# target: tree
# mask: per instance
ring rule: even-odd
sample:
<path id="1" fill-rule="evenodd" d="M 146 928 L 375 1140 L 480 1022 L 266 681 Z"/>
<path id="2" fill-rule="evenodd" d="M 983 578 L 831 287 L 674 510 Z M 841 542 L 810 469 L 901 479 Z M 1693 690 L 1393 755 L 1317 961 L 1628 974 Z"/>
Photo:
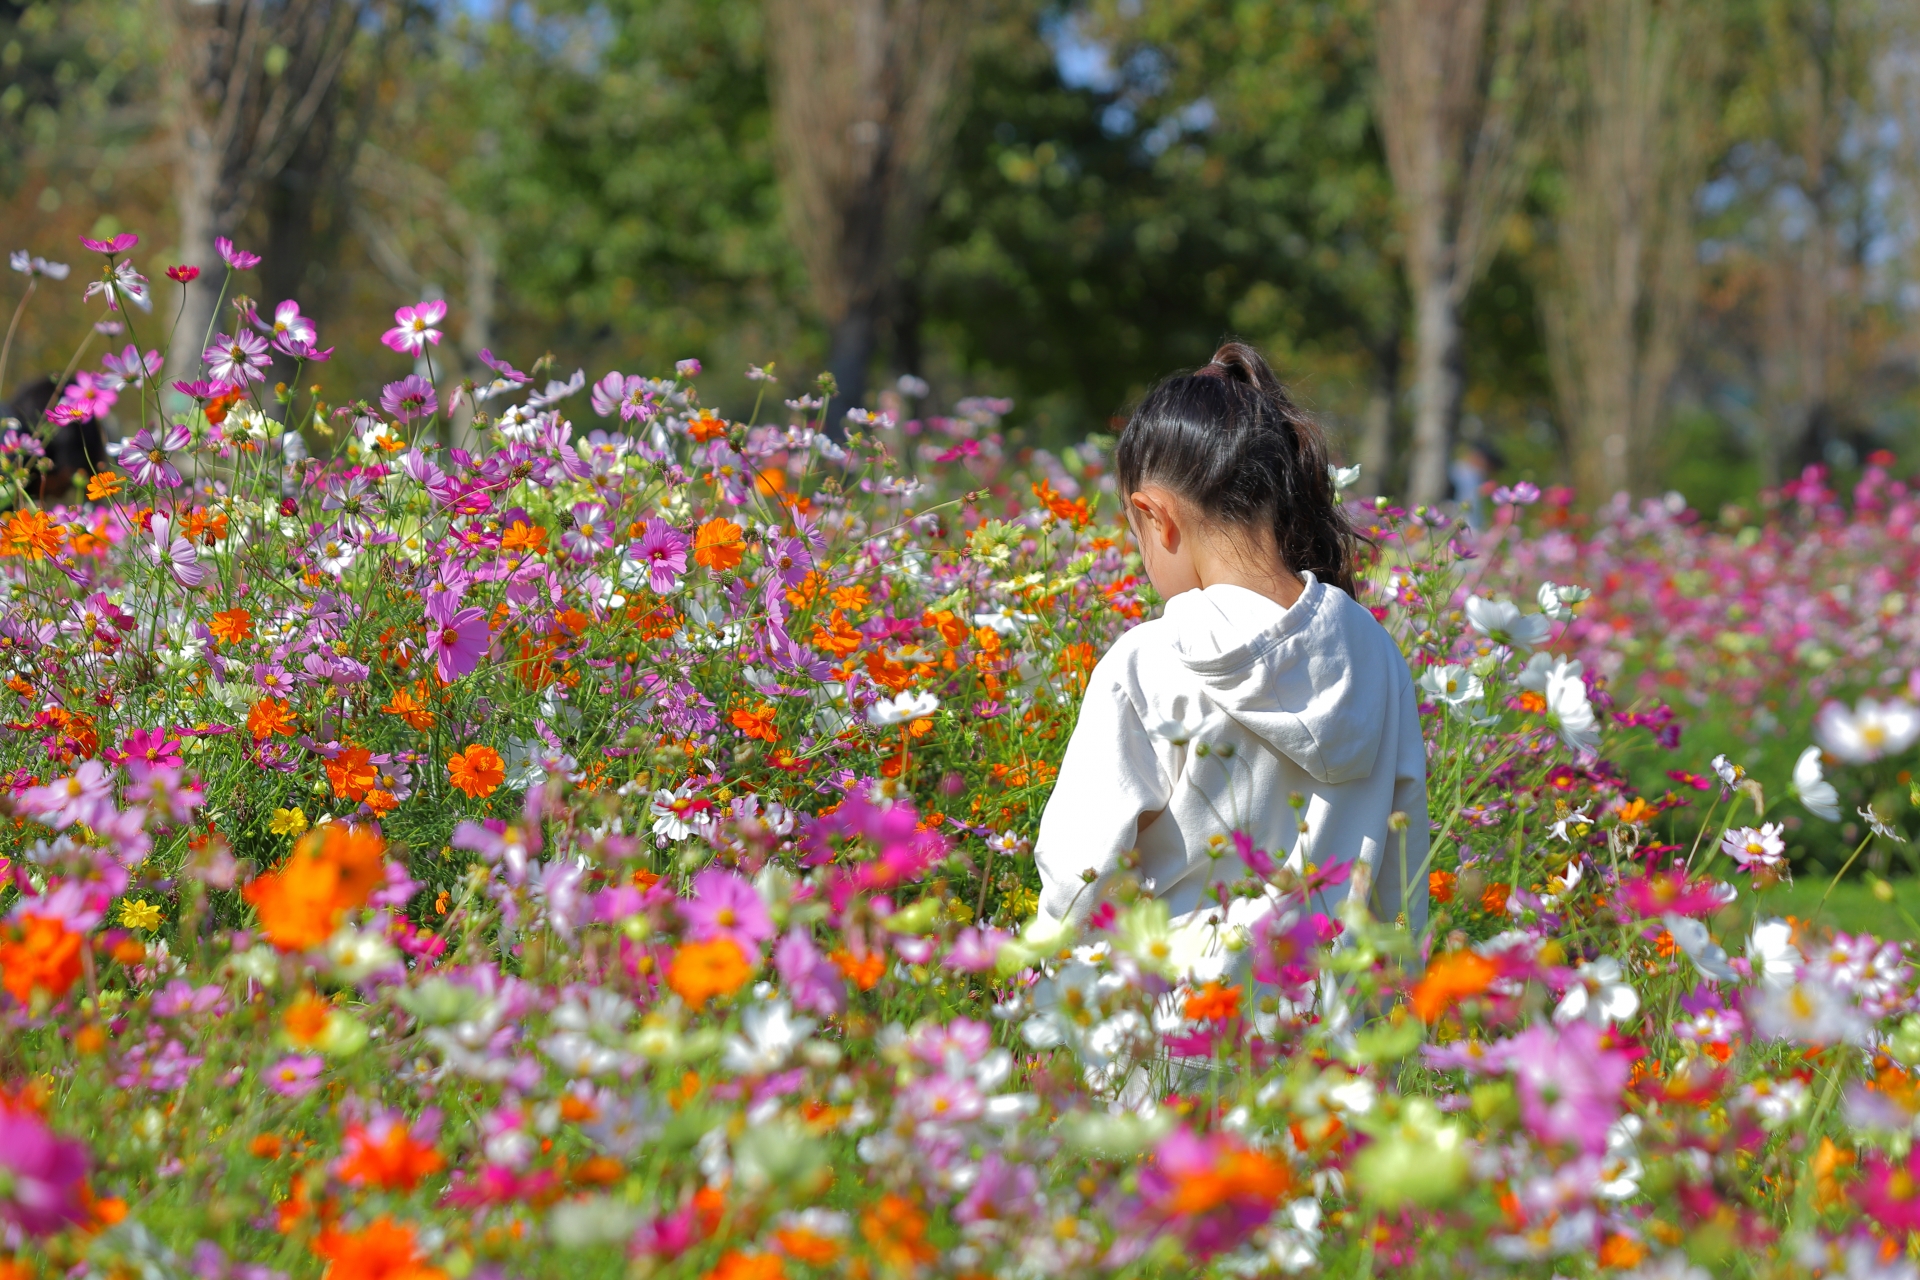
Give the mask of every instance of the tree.
<path id="1" fill-rule="evenodd" d="M 1548 351 L 1577 491 L 1590 501 L 1646 487 L 1646 464 L 1679 359 L 1683 326 L 1696 300 L 1699 275 L 1694 202 L 1715 149 L 1719 41 L 1710 0 L 1568 0 L 1557 33 L 1560 98 L 1554 118 L 1561 188 L 1554 220 L 1554 269 L 1543 302 Z"/>
<path id="2" fill-rule="evenodd" d="M 232 235 L 265 191 L 282 180 L 313 136 L 337 107 L 336 89 L 366 6 L 366 0 L 157 0 L 168 43 L 162 106 L 174 155 L 174 193 L 181 258 L 217 279 L 222 266 L 214 245 L 216 237 Z M 215 288 L 206 283 L 191 289 L 170 353 L 169 372 L 182 377 L 198 363 L 204 339 L 214 323 Z"/>
<path id="3" fill-rule="evenodd" d="M 837 426 L 846 408 L 862 402 L 883 322 L 896 297 L 901 256 L 914 239 L 955 122 L 954 101 L 974 7 L 961 0 L 766 0 L 770 83 L 789 220 L 811 283 L 815 304 L 831 335 L 827 363 L 839 387 L 826 419 Z"/>
<path id="4" fill-rule="evenodd" d="M 1463 392 L 1461 312 L 1469 290 L 1496 251 L 1504 222 L 1524 188 L 1529 165 L 1527 122 L 1538 77 L 1531 72 L 1533 36 L 1543 7 L 1538 0 L 1381 0 L 1374 25 L 1379 75 L 1379 119 L 1404 231 L 1403 261 L 1413 310 L 1413 449 L 1407 490 L 1411 502 L 1428 503 L 1444 498 Z"/>

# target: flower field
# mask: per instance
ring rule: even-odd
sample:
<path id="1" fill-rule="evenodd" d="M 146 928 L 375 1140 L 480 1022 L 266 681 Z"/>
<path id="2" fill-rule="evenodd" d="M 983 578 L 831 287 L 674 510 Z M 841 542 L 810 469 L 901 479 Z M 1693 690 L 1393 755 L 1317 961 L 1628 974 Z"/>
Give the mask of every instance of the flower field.
<path id="1" fill-rule="evenodd" d="M 1844 502 L 1810 473 L 1767 510 L 1705 523 L 1671 503 L 1574 516 L 1563 495 L 1507 491 L 1487 532 L 1373 503 L 1364 599 L 1408 653 L 1430 741 L 1429 906 L 1409 922 L 1317 907 L 1346 870 L 1291 861 L 1222 832 L 1216 893 L 1271 908 L 1210 959 L 1125 877 L 1077 936 L 1037 915 L 1030 842 L 1089 671 L 1116 634 L 1155 609 L 1089 445 L 1062 457 L 1008 451 L 991 400 L 911 423 L 858 413 L 844 439 L 823 431 L 824 387 L 765 388 L 747 422 L 701 405 L 696 361 L 663 376 L 573 374 L 493 357 L 484 384 L 437 372 L 444 304 L 401 307 L 387 336 L 395 376 L 369 400 L 326 385 L 326 349 L 294 302 L 267 313 L 186 268 L 156 289 L 119 239 L 89 244 L 115 352 L 71 369 L 50 421 L 119 423 L 112 468 L 36 503 L 44 441 L 17 427 L 0 442 L 14 499 L 0 529 L 7 885 L 0 899 L 0 1275 L 384 1280 L 561 1275 L 713 1278 L 1365 1275 L 1920 1276 L 1920 1000 L 1910 947 L 1776 911 L 1786 883 L 1865 873 L 1892 898 L 1907 868 L 1920 714 L 1920 503 L 1879 459 Z M 221 288 L 225 305 L 192 377 L 160 376 L 170 289 Z M 1711 712 L 1752 754 L 1696 751 L 1688 723 Z M 14 265 L 49 293 L 63 272 L 20 254 Z"/>

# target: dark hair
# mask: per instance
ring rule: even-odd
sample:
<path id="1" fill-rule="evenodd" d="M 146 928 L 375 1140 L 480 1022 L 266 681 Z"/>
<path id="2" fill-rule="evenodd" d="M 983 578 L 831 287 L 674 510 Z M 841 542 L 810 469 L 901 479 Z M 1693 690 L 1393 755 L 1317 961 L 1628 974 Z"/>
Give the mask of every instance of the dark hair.
<path id="1" fill-rule="evenodd" d="M 100 470 L 106 457 L 103 434 L 97 421 L 89 419 L 50 428 L 45 416 L 56 402 L 60 383 L 47 375 L 29 383 L 16 392 L 6 409 L 6 414 L 19 420 L 24 430 L 35 433 L 44 441 L 46 459 L 53 465 L 50 470 L 29 481 L 30 492 L 36 500 L 45 501 L 63 498 L 77 476 L 91 476 Z"/>
<path id="2" fill-rule="evenodd" d="M 1320 427 L 1296 404 L 1260 353 L 1245 343 L 1229 340 L 1218 349 L 1210 364 L 1192 373 L 1169 377 L 1149 392 L 1134 411 L 1119 439 L 1115 461 L 1122 499 L 1146 481 L 1165 485 L 1217 520 L 1243 526 L 1272 525 L 1283 564 L 1293 572 L 1310 571 L 1320 580 L 1354 596 L 1358 537 L 1331 483 L 1327 445 Z"/>

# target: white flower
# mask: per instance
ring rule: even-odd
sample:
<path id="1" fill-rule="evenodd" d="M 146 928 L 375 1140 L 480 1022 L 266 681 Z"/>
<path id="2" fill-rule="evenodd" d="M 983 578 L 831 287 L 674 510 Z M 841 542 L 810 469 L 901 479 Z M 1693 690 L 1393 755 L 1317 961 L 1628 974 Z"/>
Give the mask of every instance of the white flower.
<path id="1" fill-rule="evenodd" d="M 1920 738 L 1920 710 L 1903 699 L 1894 698 L 1883 704 L 1865 696 L 1853 710 L 1838 702 L 1830 702 L 1821 709 L 1814 726 L 1815 741 L 1826 751 L 1847 763 L 1866 763 L 1903 752 Z"/>
<path id="2" fill-rule="evenodd" d="M 1577 837 L 1584 836 L 1592 824 L 1592 819 L 1583 808 L 1568 814 L 1556 822 L 1551 829 L 1551 834 L 1562 841 L 1570 843 Z"/>
<path id="3" fill-rule="evenodd" d="M 1553 1014 L 1554 1022 L 1564 1024 L 1581 1018 L 1603 1027 L 1632 1017 L 1639 1009 L 1639 997 L 1632 987 L 1624 982 L 1621 964 L 1612 956 L 1603 956 L 1594 961 L 1581 965 L 1578 970 L 1579 980 L 1570 988 Z"/>
<path id="4" fill-rule="evenodd" d="M 1552 620 L 1539 614 L 1525 615 L 1511 600 L 1470 597 L 1464 605 L 1468 621 L 1473 628 L 1496 642 L 1514 647 L 1530 649 L 1546 640 L 1552 632 Z"/>
<path id="5" fill-rule="evenodd" d="M 1821 749 L 1817 746 L 1809 746 L 1799 757 L 1793 770 L 1792 788 L 1805 808 L 1816 816 L 1831 821 L 1839 821 L 1838 791 L 1825 779 L 1821 763 Z"/>
<path id="6" fill-rule="evenodd" d="M 1792 943 L 1792 927 L 1786 920 L 1771 918 L 1755 923 L 1747 947 L 1747 958 L 1754 974 L 1764 985 L 1782 986 L 1791 983 L 1803 961 L 1803 956 Z"/>
<path id="7" fill-rule="evenodd" d="M 1754 1111 L 1763 1128 L 1773 1132 L 1804 1111 L 1808 1095 L 1805 1082 L 1793 1077 L 1778 1079 L 1763 1077 L 1744 1084 L 1740 1092 L 1740 1100 Z"/>
<path id="8" fill-rule="evenodd" d="M 1358 482 L 1362 470 L 1361 466 L 1341 467 L 1329 465 L 1329 476 L 1337 495 L 1352 487 Z"/>
<path id="9" fill-rule="evenodd" d="M 669 842 L 683 840 L 706 828 L 707 824 L 697 820 L 689 821 L 687 815 L 689 811 L 684 802 L 693 794 L 689 788 L 676 791 L 661 789 L 652 796 L 649 808 L 653 831 Z"/>
<path id="10" fill-rule="evenodd" d="M 1546 674 L 1544 694 L 1550 714 L 1554 717 L 1562 740 L 1572 750 L 1582 755 L 1596 753 L 1599 743 L 1599 729 L 1585 684 L 1578 671 L 1579 663 L 1562 661 Z"/>
<path id="11" fill-rule="evenodd" d="M 909 722 L 931 716 L 940 707 L 940 700 L 930 692 L 902 693 L 891 699 L 883 699 L 872 704 L 867 710 L 868 722 L 876 727 L 885 727 Z"/>
<path id="12" fill-rule="evenodd" d="M 1457 664 L 1445 664 L 1426 669 L 1419 678 L 1419 687 L 1437 700 L 1452 708 L 1479 701 L 1484 695 L 1484 687 L 1480 679 L 1465 667 Z"/>
<path id="13" fill-rule="evenodd" d="M 1862 1042 L 1872 1025 L 1844 992 L 1817 978 L 1805 977 L 1786 984 L 1760 986 L 1749 993 L 1746 1011 L 1756 1032 L 1765 1037 L 1818 1045 L 1840 1042 Z"/>
<path id="14" fill-rule="evenodd" d="M 326 947 L 334 978 L 345 983 L 358 983 L 371 974 L 398 963 L 398 953 L 382 935 L 369 931 L 358 931 L 343 925 L 329 940 Z"/>
<path id="15" fill-rule="evenodd" d="M 778 1069 L 811 1033 L 816 1024 L 809 1018 L 795 1018 L 787 1000 L 776 1000 L 747 1008 L 742 1015 L 742 1035 L 730 1036 L 723 1052 L 722 1065 L 727 1071 L 748 1075 L 764 1075 Z"/>
<path id="16" fill-rule="evenodd" d="M 1759 867 L 1772 867 L 1782 865 L 1785 859 L 1785 846 L 1781 834 L 1784 828 L 1779 823 L 1767 823 L 1758 828 L 1741 828 L 1730 832 L 1723 838 L 1722 849 L 1745 869 L 1752 870 Z"/>
<path id="17" fill-rule="evenodd" d="M 1516 678 L 1516 684 L 1521 688 L 1544 694 L 1548 676 L 1557 669 L 1574 676 L 1581 676 L 1585 669 L 1579 660 L 1561 658 L 1549 653 L 1536 653 L 1531 656 Z"/>
<path id="18" fill-rule="evenodd" d="M 1899 830 L 1890 826 L 1869 806 L 1857 809 L 1857 814 L 1869 824 L 1870 829 L 1875 835 L 1901 843 L 1907 843 L 1907 837 Z"/>
<path id="19" fill-rule="evenodd" d="M 1556 622 L 1571 622 L 1575 616 L 1573 606 L 1591 597 L 1591 590 L 1575 586 L 1559 585 L 1549 581 L 1541 583 L 1536 598 L 1542 615 Z"/>
<path id="20" fill-rule="evenodd" d="M 1726 787 L 1731 788 L 1746 776 L 1746 772 L 1742 766 L 1734 763 L 1723 753 L 1715 756 L 1711 763 L 1712 769 Z"/>
<path id="21" fill-rule="evenodd" d="M 1152 737 L 1165 740 L 1176 746 L 1181 746 L 1206 737 L 1222 724 L 1224 718 L 1217 714 L 1209 714 L 1197 700 L 1181 695 L 1174 698 L 1163 717 L 1145 725 L 1147 733 Z"/>
<path id="22" fill-rule="evenodd" d="M 585 1078 L 613 1071 L 623 1063 L 623 1055 L 580 1032 L 565 1031 L 554 1033 L 538 1043 L 539 1047 L 562 1071 L 571 1076 Z"/>
<path id="23" fill-rule="evenodd" d="M 1738 982 L 1739 974 L 1729 965 L 1726 951 L 1713 941 L 1706 926 L 1699 921 L 1686 917 L 1670 914 L 1662 919 L 1669 934 L 1704 976 L 1716 982 Z"/>

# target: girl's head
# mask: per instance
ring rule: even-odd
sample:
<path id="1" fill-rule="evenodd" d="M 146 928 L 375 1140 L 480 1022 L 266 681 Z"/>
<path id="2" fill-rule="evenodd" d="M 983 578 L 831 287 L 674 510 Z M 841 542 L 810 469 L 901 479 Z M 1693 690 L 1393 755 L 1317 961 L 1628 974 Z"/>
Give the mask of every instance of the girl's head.
<path id="1" fill-rule="evenodd" d="M 1230 340 L 1201 370 L 1165 379 L 1142 400 L 1120 436 L 1116 453 L 1117 480 L 1157 589 L 1169 596 L 1205 583 L 1208 562 L 1234 561 L 1237 573 L 1291 582 L 1304 571 L 1353 595 L 1358 540 L 1332 485 L 1325 439 L 1314 421 L 1296 406 L 1265 360 L 1250 345 Z"/>

